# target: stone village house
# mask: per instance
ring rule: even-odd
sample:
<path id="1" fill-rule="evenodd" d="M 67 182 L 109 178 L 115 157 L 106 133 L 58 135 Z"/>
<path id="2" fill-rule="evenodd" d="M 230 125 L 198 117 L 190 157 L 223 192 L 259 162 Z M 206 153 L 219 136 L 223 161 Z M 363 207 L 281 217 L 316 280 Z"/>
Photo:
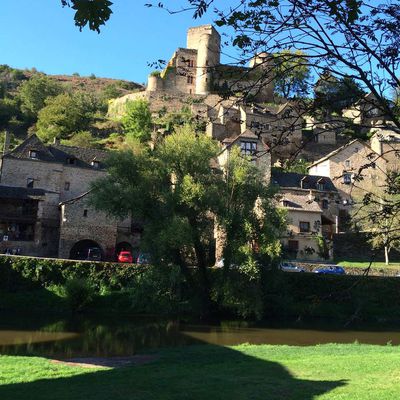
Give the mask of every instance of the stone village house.
<path id="1" fill-rule="evenodd" d="M 279 188 L 277 199 L 278 207 L 283 208 L 287 213 L 287 232 L 281 239 L 284 251 L 284 257 L 314 260 L 325 258 L 332 258 L 333 255 L 331 251 L 333 236 L 338 230 L 337 221 L 338 209 L 337 205 L 339 197 L 338 192 L 330 178 L 320 176 L 272 171 L 271 183 Z M 325 250 L 321 247 L 324 243 Z"/>
<path id="2" fill-rule="evenodd" d="M 385 156 L 374 151 L 370 145 L 362 140 L 356 139 L 326 155 L 312 164 L 308 170 L 310 174 L 323 176 L 331 179 L 337 189 L 339 197 L 338 208 L 338 231 L 342 232 L 346 231 L 346 224 L 348 221 L 353 202 L 361 201 L 365 194 L 384 189 L 385 181 L 389 163 Z"/>
<path id="3" fill-rule="evenodd" d="M 281 238 L 285 257 L 314 260 L 325 258 L 332 258 L 332 244 L 333 236 L 338 230 L 338 212 L 339 194 L 331 179 L 327 177 L 283 172 L 271 171 L 271 156 L 270 149 L 261 136 L 256 135 L 248 130 L 232 138 L 223 140 L 222 144 L 223 148 L 218 159 L 219 167 L 224 170 L 229 158 L 230 151 L 235 146 L 239 146 L 242 154 L 250 157 L 249 162 L 253 162 L 262 172 L 266 181 L 278 187 L 279 192 L 276 198 L 277 206 L 284 209 L 287 213 L 287 221 L 288 225 L 286 234 Z M 223 258 L 220 244 L 223 240 L 223 233 L 216 229 L 215 233 L 216 243 L 216 260 Z M 324 248 L 320 247 L 324 242 Z"/>
<path id="4" fill-rule="evenodd" d="M 114 259 L 116 253 L 123 249 L 131 249 L 138 246 L 139 232 L 137 228 L 130 220 L 118 221 L 92 209 L 87 202 L 87 195 L 91 182 L 105 175 L 104 162 L 108 153 L 100 150 L 65 146 L 58 143 L 46 146 L 33 134 L 12 151 L 5 151 L 0 162 L 0 253 L 4 253 L 7 249 L 25 255 L 48 257 L 75 258 L 85 258 L 90 247 L 100 247 L 104 259 Z"/>

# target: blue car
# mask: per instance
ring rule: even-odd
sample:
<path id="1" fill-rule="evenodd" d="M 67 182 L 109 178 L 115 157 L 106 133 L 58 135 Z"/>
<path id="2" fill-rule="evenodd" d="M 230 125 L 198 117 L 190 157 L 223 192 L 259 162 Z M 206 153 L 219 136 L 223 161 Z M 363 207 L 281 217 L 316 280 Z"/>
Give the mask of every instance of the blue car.
<path id="1" fill-rule="evenodd" d="M 314 273 L 321 274 L 325 274 L 344 275 L 345 273 L 345 271 L 343 267 L 336 265 L 331 265 L 333 266 L 329 266 L 321 267 L 315 270 Z"/>

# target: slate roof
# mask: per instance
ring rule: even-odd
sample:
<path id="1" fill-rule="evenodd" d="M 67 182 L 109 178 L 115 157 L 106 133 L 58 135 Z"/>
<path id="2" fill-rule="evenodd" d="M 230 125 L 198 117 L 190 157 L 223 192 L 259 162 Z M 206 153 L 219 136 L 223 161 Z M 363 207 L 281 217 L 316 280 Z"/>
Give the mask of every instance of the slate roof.
<path id="1" fill-rule="evenodd" d="M 104 168 L 104 163 L 108 156 L 109 152 L 102 150 L 69 146 L 59 144 L 45 145 L 41 141 L 36 135 L 32 135 L 13 150 L 5 155 L 4 157 L 9 157 L 21 159 L 26 159 L 35 160 L 30 157 L 30 151 L 34 150 L 37 154 L 36 160 L 40 161 L 53 162 L 63 164 L 67 164 L 69 159 L 75 159 L 74 166 L 86 168 L 93 168 L 92 161 L 99 161 L 99 169 Z"/>
<path id="2" fill-rule="evenodd" d="M 243 139 L 258 140 L 259 138 L 257 135 L 250 130 L 248 129 L 245 130 L 245 131 L 235 136 L 231 137 L 229 137 L 223 140 L 223 143 L 229 143 L 233 144 L 235 142 L 239 139 Z"/>
<path id="3" fill-rule="evenodd" d="M 0 185 L 0 198 L 15 199 L 36 199 L 40 198 L 44 196 L 46 192 L 44 189 L 32 188 L 16 187 L 6 186 Z"/>
<path id="4" fill-rule="evenodd" d="M 14 149 L 6 154 L 5 157 L 11 157 L 21 159 L 31 159 L 30 154 L 32 150 L 37 152 L 37 160 L 54 162 L 55 160 L 54 156 L 44 144 L 40 140 L 36 135 L 31 135 L 24 141 Z"/>
<path id="5" fill-rule="evenodd" d="M 54 144 L 49 146 L 49 148 L 54 157 L 56 161 L 62 163 L 66 163 L 68 159 L 72 158 L 76 158 L 76 166 L 83 167 L 92 168 L 91 163 L 93 160 L 100 162 L 100 168 L 104 167 L 104 163 L 108 156 L 109 156 L 109 152 L 102 150 L 69 146 L 58 144 Z"/>
<path id="6" fill-rule="evenodd" d="M 289 210 L 297 211 L 301 211 L 316 212 L 322 213 L 323 211 L 321 207 L 318 202 L 309 200 L 309 196 L 303 192 L 297 192 L 297 193 L 282 191 L 279 196 L 281 201 L 285 201 L 285 205 L 282 208 Z"/>
<path id="7" fill-rule="evenodd" d="M 317 183 L 324 182 L 325 186 L 324 191 L 333 191 L 337 192 L 337 190 L 330 178 L 322 176 L 300 174 L 296 173 L 274 171 L 273 169 L 271 182 L 276 185 L 282 188 L 288 188 L 313 190 L 317 190 Z"/>

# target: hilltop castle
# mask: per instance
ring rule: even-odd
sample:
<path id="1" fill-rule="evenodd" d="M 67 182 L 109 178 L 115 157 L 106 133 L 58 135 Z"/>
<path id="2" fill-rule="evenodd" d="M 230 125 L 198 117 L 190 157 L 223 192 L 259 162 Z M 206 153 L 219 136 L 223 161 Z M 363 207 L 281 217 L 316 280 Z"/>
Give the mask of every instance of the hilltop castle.
<path id="1" fill-rule="evenodd" d="M 253 94 L 254 101 L 267 102 L 272 101 L 273 93 L 273 82 L 267 78 L 260 79 L 262 69 L 266 68 L 269 58 L 267 54 L 262 54 L 251 59 L 248 67 L 236 66 L 221 64 L 221 39 L 219 34 L 211 24 L 189 28 L 187 35 L 187 48 L 177 48 L 166 67 L 160 74 L 151 74 L 148 79 L 147 91 L 153 92 L 162 90 L 179 92 L 191 95 L 207 95 L 213 93 L 219 93 L 225 89 L 238 90 Z"/>

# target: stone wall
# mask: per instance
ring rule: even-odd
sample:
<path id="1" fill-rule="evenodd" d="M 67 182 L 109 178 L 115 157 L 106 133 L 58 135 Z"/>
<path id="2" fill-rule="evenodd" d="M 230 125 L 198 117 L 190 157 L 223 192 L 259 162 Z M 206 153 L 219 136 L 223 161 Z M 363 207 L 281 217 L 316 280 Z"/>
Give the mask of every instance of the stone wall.
<path id="1" fill-rule="evenodd" d="M 90 240 L 97 243 L 103 252 L 106 258 L 112 258 L 114 254 L 117 237 L 117 227 L 118 223 L 115 219 L 108 216 L 104 213 L 93 209 L 88 206 L 86 197 L 73 203 L 61 205 L 60 243 L 59 241 L 59 258 L 69 258 L 72 247 L 81 240 Z"/>

